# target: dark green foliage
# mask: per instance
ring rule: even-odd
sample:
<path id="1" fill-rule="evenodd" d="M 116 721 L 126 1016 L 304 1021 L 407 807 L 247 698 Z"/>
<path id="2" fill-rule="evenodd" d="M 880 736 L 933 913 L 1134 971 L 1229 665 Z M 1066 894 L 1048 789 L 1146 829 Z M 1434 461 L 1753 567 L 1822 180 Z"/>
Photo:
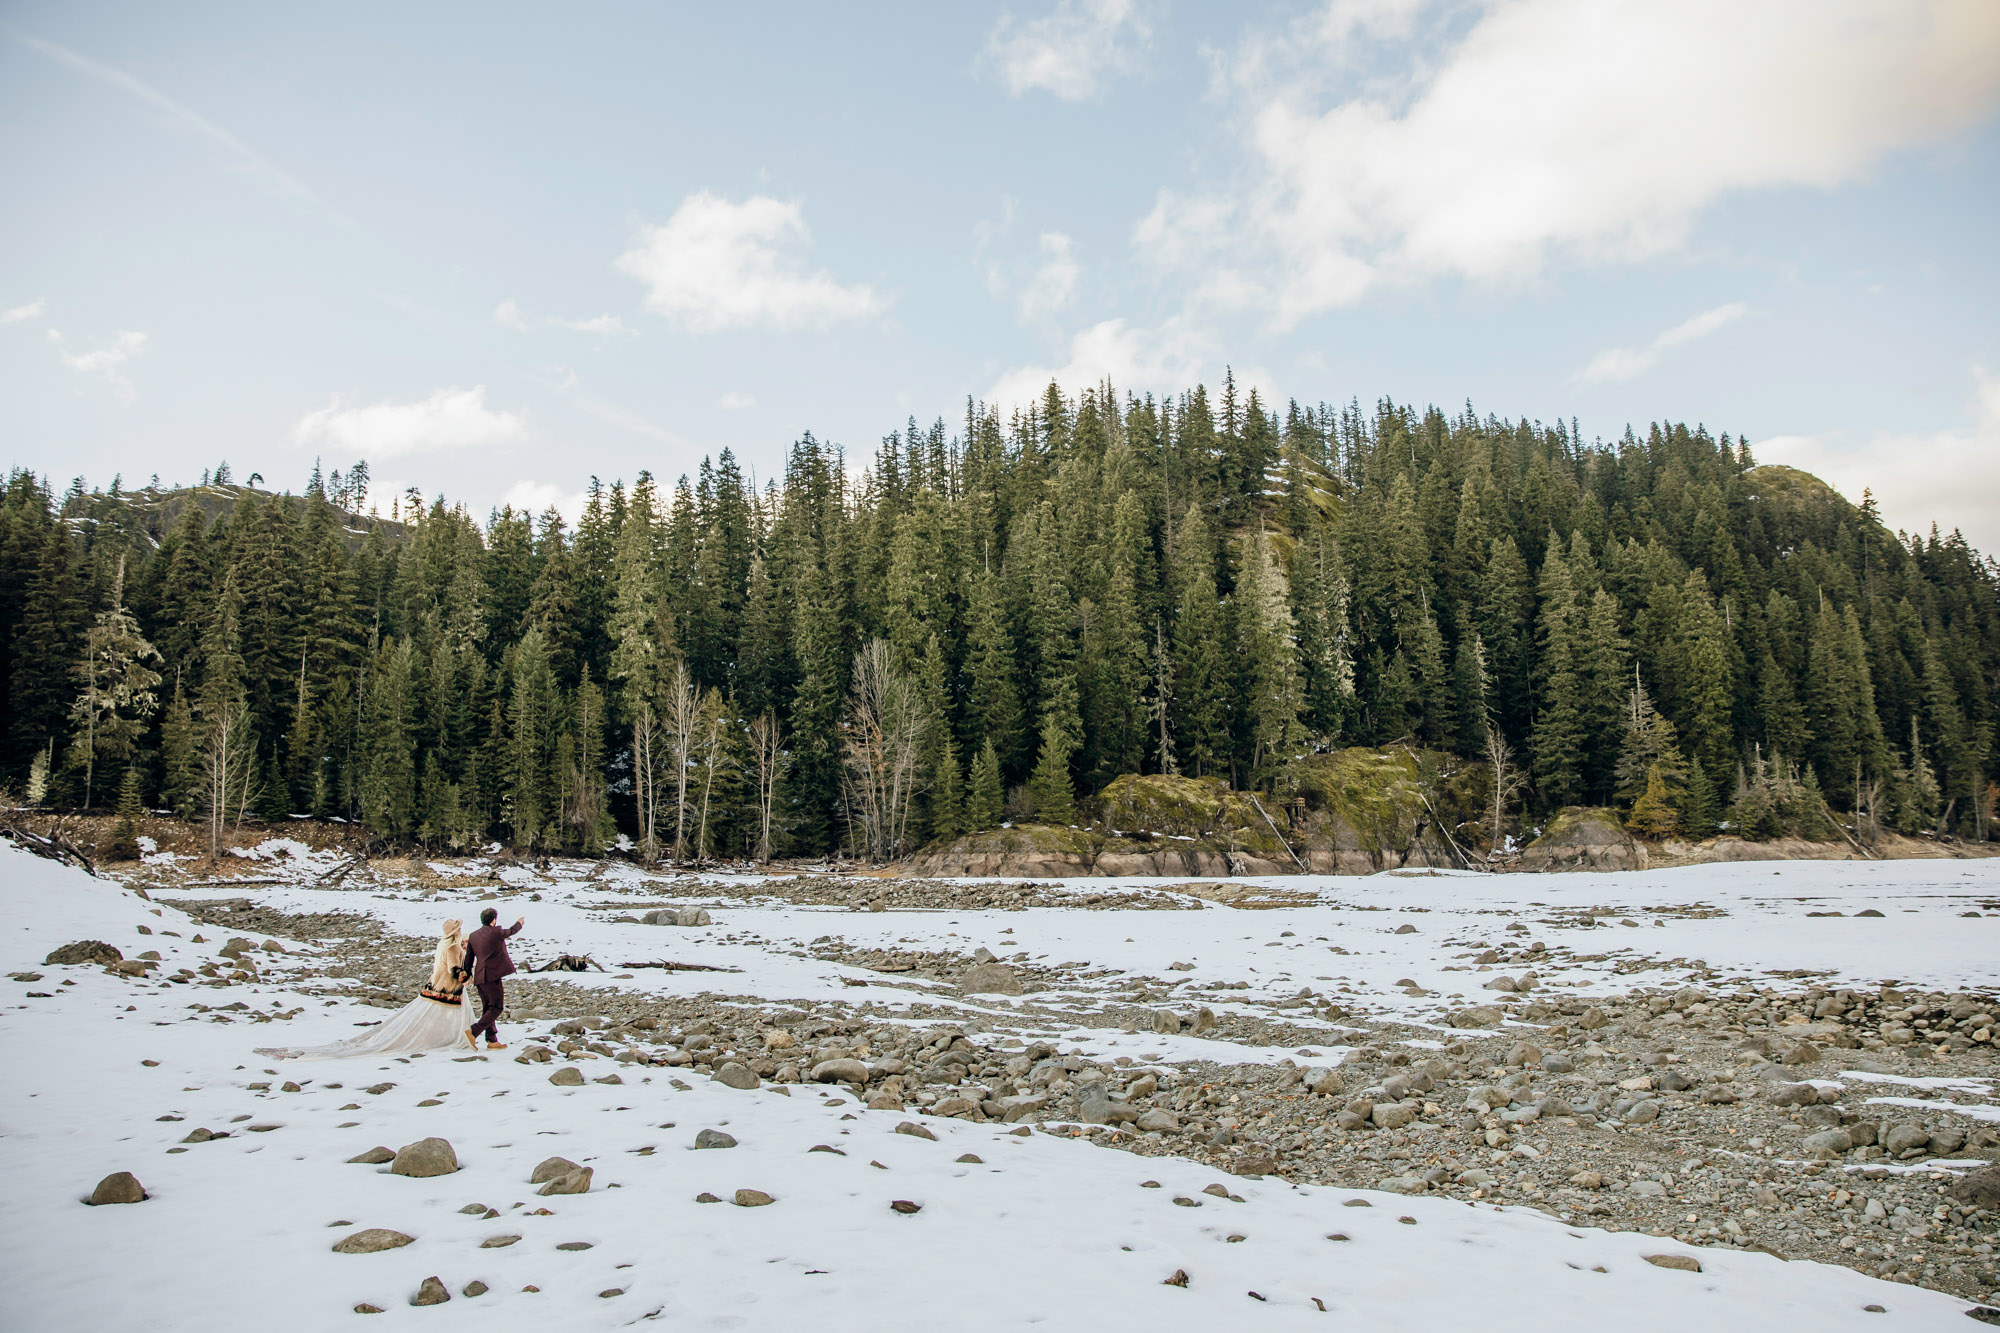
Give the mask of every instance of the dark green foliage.
<path id="1" fill-rule="evenodd" d="M 13 473 L 0 497 L 0 780 L 21 788 L 40 754 L 47 805 L 80 802 L 129 768 L 171 809 L 203 813 L 205 760 L 218 718 L 233 725 L 231 819 L 302 811 L 360 821 L 387 838 L 462 849 L 492 841 L 592 853 L 636 833 L 636 725 L 650 708 L 657 778 L 682 751 L 688 780 L 657 781 L 655 819 L 713 857 L 753 853 L 768 814 L 789 851 L 819 856 L 855 846 L 844 750 L 856 649 L 882 639 L 925 721 L 907 829 L 936 838 L 995 826 L 1016 783 L 1042 819 L 1077 820 L 1120 774 L 1173 772 L 1277 791 L 1302 754 L 1407 743 L 1476 757 L 1491 734 L 1525 759 L 1530 815 L 1574 803 L 1637 805 L 1651 831 L 1712 832 L 1724 822 L 1808 832 L 1813 801 L 1919 833 L 1986 837 L 2000 758 L 2000 577 L 1957 536 L 1899 536 L 1804 473 L 1754 464 L 1736 439 L 1673 423 L 1590 444 L 1566 427 L 1381 405 L 1271 405 L 1233 380 L 1166 399 L 1052 391 L 1011 417 L 970 402 L 957 435 L 942 422 L 892 431 L 865 469 L 808 435 L 761 492 L 725 454 L 669 484 L 590 482 L 581 520 L 500 510 L 482 526 L 443 500 L 397 497 L 394 520 L 364 513 L 365 467 L 282 497 L 229 484 L 92 492 Z M 160 677 L 115 708 L 73 674 L 91 643 Z M 700 706 L 685 739 L 664 735 L 666 685 L 683 671 Z M 763 716 L 784 726 L 768 789 L 750 729 Z"/>

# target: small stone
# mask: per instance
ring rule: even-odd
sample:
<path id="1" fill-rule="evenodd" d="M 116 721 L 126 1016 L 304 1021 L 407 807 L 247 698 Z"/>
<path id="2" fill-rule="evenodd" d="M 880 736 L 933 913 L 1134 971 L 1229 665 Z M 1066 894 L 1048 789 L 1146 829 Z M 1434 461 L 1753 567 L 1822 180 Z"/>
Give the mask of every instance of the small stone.
<path id="1" fill-rule="evenodd" d="M 138 1203 L 148 1198 L 142 1186 L 130 1172 L 120 1171 L 107 1176 L 100 1181 L 87 1201 L 92 1206 Z"/>
<path id="2" fill-rule="evenodd" d="M 966 994 L 989 993 L 995 994 L 1018 995 L 1024 992 L 1016 972 L 1005 964 L 993 962 L 977 964 L 965 971 L 960 980 L 961 991 Z"/>
<path id="3" fill-rule="evenodd" d="M 1174 1273 L 1163 1281 L 1163 1285 L 1185 1288 L 1189 1285 L 1189 1275 L 1182 1269 L 1176 1269 Z"/>
<path id="4" fill-rule="evenodd" d="M 580 1169 L 579 1164 L 559 1156 L 553 1156 L 544 1160 L 536 1166 L 531 1174 L 529 1184 L 541 1184 Z"/>
<path id="5" fill-rule="evenodd" d="M 182 1143 L 203 1143 L 211 1141 L 215 1137 L 212 1131 L 199 1126 L 183 1138 Z"/>
<path id="6" fill-rule="evenodd" d="M 468 1298 L 478 1297 L 486 1293 L 490 1288 L 482 1281 L 475 1279 L 467 1284 L 462 1290 L 461 1295 Z"/>
<path id="7" fill-rule="evenodd" d="M 1413 925 L 1405 923 L 1395 928 L 1393 933 L 1397 935 L 1407 935 L 1417 933 L 1417 928 Z"/>
<path id="8" fill-rule="evenodd" d="M 719 1197 L 711 1193 L 703 1192 L 695 1197 L 695 1202 L 703 1204 L 711 1204 L 723 1202 Z"/>
<path id="9" fill-rule="evenodd" d="M 333 1252 L 345 1254 L 358 1254 L 373 1253 L 401 1247 L 413 1243 L 414 1238 L 398 1231 L 382 1228 L 368 1228 L 347 1235 L 332 1246 Z"/>
<path id="10" fill-rule="evenodd" d="M 967 1164 L 984 1164 L 983 1159 L 976 1154 L 968 1152 L 955 1159 L 956 1163 Z"/>
<path id="11" fill-rule="evenodd" d="M 921 1211 L 922 1205 L 908 1200 L 895 1200 L 890 1203 L 891 1209 L 899 1214 L 912 1215 Z"/>
<path id="12" fill-rule="evenodd" d="M 391 1090 L 397 1085 L 392 1082 L 383 1082 L 367 1087 L 364 1091 L 370 1095 L 381 1095 Z"/>
<path id="13" fill-rule="evenodd" d="M 575 1066 L 565 1066 L 553 1072 L 548 1080 L 552 1085 L 561 1086 L 582 1086 L 585 1081 L 581 1069 Z"/>
<path id="14" fill-rule="evenodd" d="M 1600 1172 L 1586 1169 L 1578 1172 L 1568 1178 L 1568 1184 L 1575 1188 L 1592 1190 L 1601 1189 L 1605 1183 Z"/>
<path id="15" fill-rule="evenodd" d="M 1203 1206 L 1198 1200 L 1185 1196 L 1176 1196 L 1172 1199 L 1172 1203 L 1176 1206 L 1195 1208 Z"/>
<path id="16" fill-rule="evenodd" d="M 547 1180 L 536 1193 L 541 1196 L 579 1195 L 589 1191 L 594 1172 L 591 1167 L 578 1167 L 573 1170 Z"/>
<path id="17" fill-rule="evenodd" d="M 430 1306 L 445 1303 L 451 1299 L 449 1292 L 438 1277 L 431 1276 L 424 1279 L 417 1292 L 411 1299 L 409 1303 L 414 1306 Z"/>
<path id="18" fill-rule="evenodd" d="M 350 1164 L 361 1164 L 376 1165 L 393 1162 L 398 1154 L 382 1146 L 376 1146 L 346 1160 Z"/>
<path id="19" fill-rule="evenodd" d="M 1929 1132 L 1920 1126 L 1908 1124 L 1897 1124 L 1888 1130 L 1882 1145 L 1885 1151 L 1892 1156 L 1899 1156 L 1903 1153 L 1926 1147 L 1930 1137 Z"/>
<path id="20" fill-rule="evenodd" d="M 1801 1149 L 1810 1155 L 1825 1152 L 1837 1155 L 1846 1152 L 1854 1146 L 1849 1130 L 1841 1128 L 1831 1128 L 1807 1135 L 1800 1142 Z"/>
<path id="21" fill-rule="evenodd" d="M 571 1241 L 559 1243 L 554 1247 L 560 1252 L 578 1252 L 585 1251 L 594 1247 L 594 1243 L 585 1241 Z"/>
<path id="22" fill-rule="evenodd" d="M 733 1202 L 740 1207 L 759 1207 L 769 1205 L 775 1201 L 773 1196 L 761 1190 L 740 1187 L 734 1194 Z"/>
<path id="23" fill-rule="evenodd" d="M 1418 1117 L 1419 1109 L 1416 1105 L 1406 1102 L 1379 1103 L 1372 1109 L 1371 1120 L 1380 1129 L 1399 1129 L 1415 1122 Z"/>
<path id="24" fill-rule="evenodd" d="M 460 1168 L 452 1145 L 443 1138 L 429 1137 L 404 1146 L 394 1156 L 390 1165 L 390 1173 L 413 1178 L 429 1178 L 457 1172 Z"/>
<path id="25" fill-rule="evenodd" d="M 522 1238 L 519 1234 L 489 1237 L 480 1243 L 480 1248 L 504 1248 L 518 1243 Z"/>
<path id="26" fill-rule="evenodd" d="M 1700 1261 L 1693 1256 L 1681 1254 L 1657 1254 L 1643 1256 L 1648 1263 L 1662 1268 L 1699 1273 L 1703 1271 Z"/>
<path id="27" fill-rule="evenodd" d="M 909 1121 L 903 1121 L 895 1127 L 894 1133 L 935 1141 L 937 1136 L 925 1126 Z"/>
<path id="28" fill-rule="evenodd" d="M 597 1294 L 599 1298 L 612 1298 L 624 1294 L 624 1289 L 620 1288 L 609 1288 L 599 1291 Z"/>
<path id="29" fill-rule="evenodd" d="M 868 1081 L 869 1067 L 859 1059 L 845 1058 L 834 1058 L 814 1064 L 809 1076 L 812 1081 L 823 1083 L 841 1082 L 845 1083 L 864 1084 Z"/>
<path id="30" fill-rule="evenodd" d="M 733 1136 L 723 1131 L 712 1129 L 702 1129 L 695 1138 L 694 1147 L 698 1149 L 724 1149 L 736 1147 L 739 1141 Z"/>
<path id="31" fill-rule="evenodd" d="M 383 1308 L 365 1302 L 354 1305 L 353 1312 L 360 1314 L 375 1314 L 384 1312 Z"/>
<path id="32" fill-rule="evenodd" d="M 746 1066 L 737 1062 L 729 1062 L 721 1066 L 714 1075 L 715 1081 L 729 1087 L 741 1090 L 753 1090 L 760 1086 L 760 1078 Z"/>

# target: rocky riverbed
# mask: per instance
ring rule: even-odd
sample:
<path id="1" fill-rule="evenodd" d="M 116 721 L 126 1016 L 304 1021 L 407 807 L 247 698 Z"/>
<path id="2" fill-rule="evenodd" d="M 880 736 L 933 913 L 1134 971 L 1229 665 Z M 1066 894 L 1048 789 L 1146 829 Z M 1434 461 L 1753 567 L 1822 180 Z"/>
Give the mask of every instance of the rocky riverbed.
<path id="1" fill-rule="evenodd" d="M 175 1006 L 181 1023 L 286 1027 L 286 1045 L 335 1038 L 318 1015 L 401 1007 L 422 980 L 436 921 L 492 903 L 531 922 L 514 949 L 524 967 L 571 957 L 588 970 L 522 973 L 509 984 L 510 1063 L 559 1086 L 661 1082 L 670 1089 L 780 1092 L 833 1108 L 1071 1141 L 1220 1173 L 1219 1199 L 1276 1184 L 1455 1202 L 1714 1252 L 1817 1262 L 1975 1302 L 2000 1296 L 2000 1066 L 1993 1055 L 2000 1004 L 1984 933 L 2000 915 L 1993 877 L 1964 866 L 1886 874 L 1822 867 L 1734 868 L 1540 881 L 1445 875 L 1306 880 L 1226 895 L 1174 883 L 883 882 L 843 875 L 659 874 L 621 863 L 364 862 L 324 887 L 338 853 L 272 846 L 222 871 L 162 856 L 124 876 L 182 927 L 138 925 L 100 954 L 13 974 L 26 1009 L 86 968 Z M 272 1077 L 243 1086 L 280 1099 Z"/>

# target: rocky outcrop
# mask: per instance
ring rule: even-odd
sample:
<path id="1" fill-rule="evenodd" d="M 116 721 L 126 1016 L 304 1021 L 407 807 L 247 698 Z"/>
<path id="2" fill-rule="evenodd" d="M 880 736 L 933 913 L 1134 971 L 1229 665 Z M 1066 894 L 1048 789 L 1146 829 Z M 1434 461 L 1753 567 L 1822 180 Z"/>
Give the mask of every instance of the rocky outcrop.
<path id="1" fill-rule="evenodd" d="M 1523 851 L 1522 869 L 1543 871 L 1644 869 L 1648 863 L 1647 849 L 1624 828 L 1615 810 L 1605 808 L 1570 806 L 1561 810 L 1549 821 L 1542 834 Z"/>
<path id="2" fill-rule="evenodd" d="M 1382 750 L 1359 747 L 1304 758 L 1291 766 L 1276 792 L 1265 796 L 1232 789 L 1222 778 L 1151 774 L 1120 776 L 1092 801 L 1088 828 L 1024 824 L 970 835 L 927 848 L 903 867 L 904 874 L 928 876 L 1127 876 L 1216 878 L 1299 873 L 1366 874 L 1409 866 L 1457 866 L 1466 863 L 1452 831 L 1478 811 L 1483 767 L 1441 754 L 1398 746 Z"/>

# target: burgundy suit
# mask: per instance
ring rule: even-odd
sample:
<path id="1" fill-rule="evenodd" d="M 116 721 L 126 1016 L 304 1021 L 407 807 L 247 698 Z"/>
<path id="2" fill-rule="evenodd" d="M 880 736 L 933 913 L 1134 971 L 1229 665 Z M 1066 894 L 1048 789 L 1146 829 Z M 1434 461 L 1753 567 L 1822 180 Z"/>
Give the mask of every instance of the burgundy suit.
<path id="1" fill-rule="evenodd" d="M 481 926 L 468 937 L 463 965 L 481 1000 L 482 1010 L 479 1020 L 470 1030 L 475 1040 L 483 1030 L 489 1043 L 498 1041 L 496 1024 L 504 1004 L 503 978 L 516 972 L 506 946 L 506 940 L 522 928 L 518 921 L 514 926 L 504 929 L 495 924 Z"/>

